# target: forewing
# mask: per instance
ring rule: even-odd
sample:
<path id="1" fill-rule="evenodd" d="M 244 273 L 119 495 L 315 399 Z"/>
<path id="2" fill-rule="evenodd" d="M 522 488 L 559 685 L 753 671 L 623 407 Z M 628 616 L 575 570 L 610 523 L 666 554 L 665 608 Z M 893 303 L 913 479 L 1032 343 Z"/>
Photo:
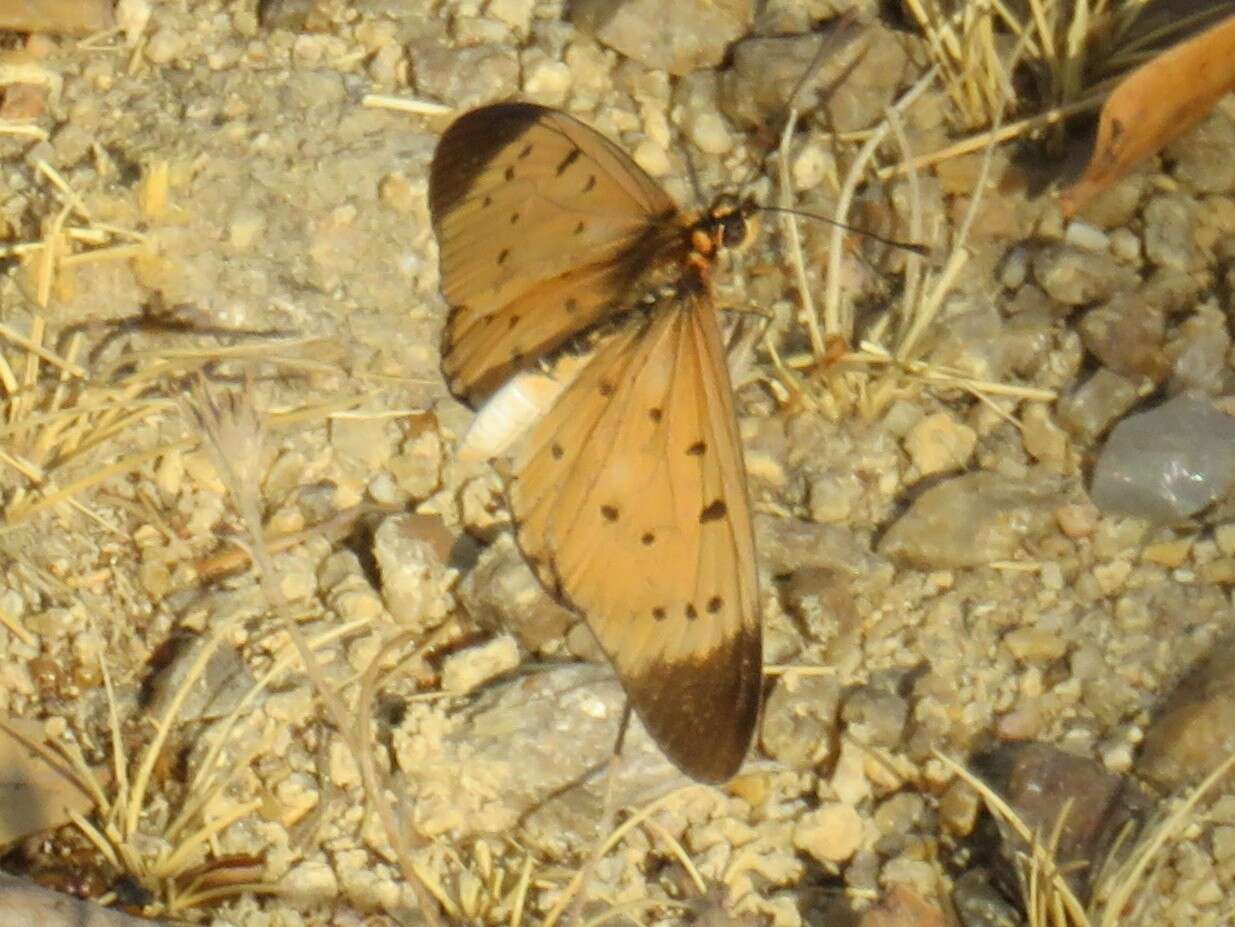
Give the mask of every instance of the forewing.
<path id="1" fill-rule="evenodd" d="M 452 308 L 443 342 L 443 369 L 452 390 L 465 399 L 489 394 L 516 369 L 528 366 L 576 334 L 629 304 L 635 283 L 650 265 L 679 261 L 684 220 L 666 193 L 624 153 L 599 133 L 562 112 L 530 104 L 505 103 L 470 111 L 451 124 L 439 142 L 430 170 L 429 203 L 439 248 L 443 293 Z"/>
<path id="2" fill-rule="evenodd" d="M 739 437 L 716 312 L 703 295 L 668 301 L 606 341 L 537 427 L 515 460 L 510 496 L 520 546 L 546 589 L 584 615 L 615 668 L 635 709 L 666 755 L 689 775 L 707 781 L 722 781 L 734 775 L 746 754 L 757 721 L 761 689 L 761 641 L 755 555 Z"/>

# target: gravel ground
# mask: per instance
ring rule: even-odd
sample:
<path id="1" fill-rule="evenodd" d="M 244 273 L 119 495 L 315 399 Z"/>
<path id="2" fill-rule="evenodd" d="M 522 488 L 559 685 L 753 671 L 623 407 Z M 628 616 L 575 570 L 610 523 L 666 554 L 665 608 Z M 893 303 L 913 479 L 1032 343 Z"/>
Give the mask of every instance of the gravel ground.
<path id="1" fill-rule="evenodd" d="M 633 2 L 609 20 L 593 4 L 530 0 L 282 3 L 120 0 L 117 32 L 101 37 L 7 36 L 0 51 L 0 361 L 6 412 L 0 439 L 0 709 L 16 799 L 0 833 L 6 870 L 58 887 L 207 923 L 257 925 L 421 923 L 397 854 L 413 859 L 452 923 L 544 923 L 600 846 L 605 808 L 649 812 L 595 858 L 579 912 L 623 924 L 1021 924 L 1012 838 L 996 831 L 950 760 L 974 768 L 1044 835 L 1072 800 L 1055 855 L 1100 864 L 1123 823 L 1153 821 L 1235 749 L 1235 505 L 1235 284 L 1235 106 L 1229 98 L 1192 134 L 1067 223 L 1049 192 L 1085 155 L 1081 131 L 1059 156 L 1030 141 L 948 158 L 910 178 L 893 172 L 908 156 L 936 151 L 958 134 L 946 94 L 931 84 L 886 136 L 850 211 L 851 222 L 933 247 L 924 270 L 901 251 L 804 221 L 799 276 L 790 239 L 777 219 L 718 289 L 733 318 L 733 364 L 758 537 L 769 683 L 757 750 L 726 788 L 691 785 L 635 730 L 613 777 L 584 775 L 608 756 L 623 702 L 584 627 L 542 593 L 511 543 L 497 476 L 452 458 L 472 412 L 449 397 L 438 371 L 443 306 L 425 196 L 429 158 L 453 111 L 515 95 L 568 110 L 616 140 L 687 209 L 734 189 L 766 203 L 781 195 L 775 151 L 789 93 L 822 41 L 807 32 L 834 4 L 766 3 L 751 20 L 743 3 L 676 3 L 664 20 Z M 924 39 L 889 21 L 827 58 L 806 97 L 786 163 L 797 207 L 830 213 L 861 146 L 930 62 Z M 1235 797 L 1228 782 L 1208 791 L 1140 881 L 1136 924 L 1220 925 L 1235 918 Z M 15 734 L 75 752 L 101 783 L 97 801 L 25 759 Z M 399 825 L 393 838 L 366 799 L 366 770 L 348 746 L 370 729 Z M 813 357 L 804 300 L 827 307 L 832 283 L 848 337 Z M 967 216 L 970 248 L 938 300 L 912 299 L 915 272 L 936 287 Z M 114 849 L 111 861 L 65 823 L 69 807 L 101 825 L 100 800 L 119 809 L 99 840 Z M 289 618 L 316 648 L 317 685 L 304 672 L 286 628 Z M 263 523 L 270 562 L 253 568 L 249 524 Z M 367 93 L 435 103 L 406 112 L 364 102 Z M 190 896 L 240 881 L 278 891 L 224 890 L 211 907 Z M 1100 882 L 1083 869 L 1071 882 L 1083 898 Z M 322 686 L 339 693 L 344 720 L 323 705 Z"/>

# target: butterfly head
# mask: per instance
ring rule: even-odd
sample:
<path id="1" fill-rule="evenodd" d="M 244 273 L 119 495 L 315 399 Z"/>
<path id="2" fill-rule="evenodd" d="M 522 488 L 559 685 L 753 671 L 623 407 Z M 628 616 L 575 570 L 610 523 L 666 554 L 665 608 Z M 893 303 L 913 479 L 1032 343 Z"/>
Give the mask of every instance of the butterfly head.
<path id="1" fill-rule="evenodd" d="M 758 208 L 754 202 L 748 199 L 741 200 L 731 195 L 718 198 L 708 212 L 697 220 L 692 230 L 692 244 L 697 253 L 709 258 L 722 251 L 739 252 L 745 249 L 754 239 L 757 229 L 755 218 Z"/>

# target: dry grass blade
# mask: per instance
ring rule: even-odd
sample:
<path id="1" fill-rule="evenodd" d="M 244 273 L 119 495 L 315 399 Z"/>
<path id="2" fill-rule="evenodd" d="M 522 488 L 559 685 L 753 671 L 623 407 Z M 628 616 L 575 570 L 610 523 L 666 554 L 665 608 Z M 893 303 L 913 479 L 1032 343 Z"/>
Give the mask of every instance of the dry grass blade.
<path id="1" fill-rule="evenodd" d="M 983 781 L 946 755 L 936 752 L 935 756 L 956 775 L 980 794 L 990 811 L 1011 828 L 1029 849 L 1029 864 L 1035 886 L 1045 877 L 1045 884 L 1042 890 L 1047 891 L 1060 900 L 1050 903 L 1060 905 L 1070 919 L 1069 923 L 1078 927 L 1088 927 L 1089 922 L 1084 907 L 1076 897 L 1063 874 L 1055 864 L 1049 849 L 1029 827 L 1006 801 Z"/>
<path id="2" fill-rule="evenodd" d="M 1080 903 L 1053 857 L 1063 822 L 1062 815 L 1052 836 L 1043 844 L 1013 809 L 983 781 L 946 756 L 936 753 L 939 760 L 979 793 L 992 813 L 1010 827 L 1030 850 L 1024 857 L 1022 878 L 1023 899 L 1032 927 L 1113 927 L 1145 923 L 1134 911 L 1153 894 L 1150 875 L 1170 841 L 1181 834 L 1194 819 L 1194 813 L 1198 803 L 1235 769 L 1235 755 L 1228 757 L 1164 815 L 1142 827 L 1138 838 L 1129 852 L 1122 853 L 1122 836 L 1098 870 L 1091 899 L 1087 908 Z M 1122 858 L 1113 866 L 1107 865 L 1117 854 Z"/>
<path id="3" fill-rule="evenodd" d="M 1222 762 L 1181 801 L 1156 823 L 1145 828 L 1141 837 L 1123 864 L 1104 876 L 1094 891 L 1095 902 L 1092 922 L 1095 927 L 1116 927 L 1127 922 L 1124 916 L 1138 891 L 1144 893 L 1150 890 L 1147 877 L 1152 865 L 1160 858 L 1166 845 L 1190 823 L 1198 803 L 1235 769 L 1235 755 L 1231 755 Z"/>
<path id="4" fill-rule="evenodd" d="M 365 778 L 366 791 L 374 802 L 391 846 L 404 849 L 398 852 L 404 876 L 415 892 L 422 913 L 430 924 L 439 925 L 438 900 L 415 869 L 408 844 L 409 821 L 397 821 L 386 800 L 384 784 L 375 780 L 366 712 L 362 716 L 358 731 L 355 714 L 349 711 L 340 694 L 329 684 L 310 644 L 296 624 L 277 582 L 276 573 L 268 550 L 261 515 L 260 489 L 268 461 L 262 419 L 257 411 L 252 378 L 246 380 L 245 391 L 231 394 L 223 401 L 216 400 L 204 378 L 199 376 L 193 400 L 186 408 L 186 415 L 198 425 L 247 529 L 263 594 L 279 619 L 332 723 L 363 770 L 367 761 L 370 775 Z"/>

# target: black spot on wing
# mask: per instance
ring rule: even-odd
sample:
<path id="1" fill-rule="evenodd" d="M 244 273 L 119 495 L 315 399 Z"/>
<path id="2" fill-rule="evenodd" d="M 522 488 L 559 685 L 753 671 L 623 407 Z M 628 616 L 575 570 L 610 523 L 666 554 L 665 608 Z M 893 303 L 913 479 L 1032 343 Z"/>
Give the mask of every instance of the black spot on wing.
<path id="1" fill-rule="evenodd" d="M 705 524 L 723 519 L 727 516 L 727 507 L 725 503 L 722 499 L 716 499 L 703 508 L 700 514 L 700 523 Z"/>
<path id="2" fill-rule="evenodd" d="M 576 162 L 582 153 L 578 147 L 574 147 L 556 167 L 556 175 L 560 177 L 563 174 Z"/>

